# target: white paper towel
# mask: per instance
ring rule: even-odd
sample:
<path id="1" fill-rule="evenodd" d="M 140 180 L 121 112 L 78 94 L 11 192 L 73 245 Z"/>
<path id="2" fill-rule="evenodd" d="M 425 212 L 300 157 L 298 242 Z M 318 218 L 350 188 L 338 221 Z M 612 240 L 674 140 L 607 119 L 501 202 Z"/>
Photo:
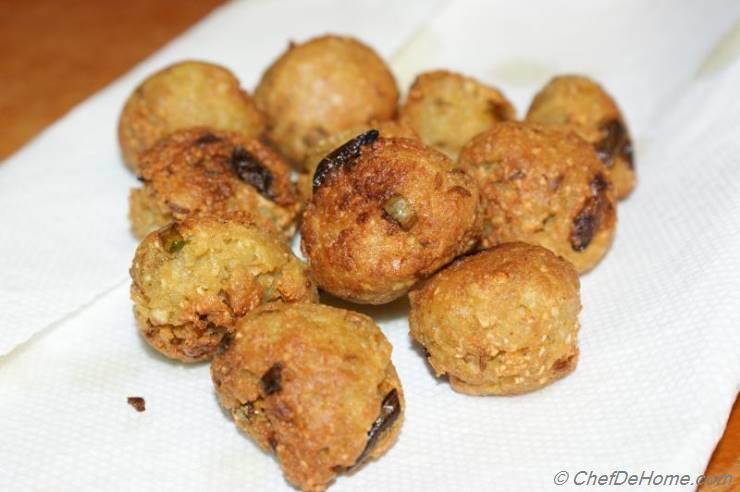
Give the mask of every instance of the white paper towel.
<path id="1" fill-rule="evenodd" d="M 133 176 L 121 163 L 116 136 L 117 120 L 126 98 L 143 78 L 159 68 L 183 59 L 204 59 L 230 67 L 247 87 L 254 87 L 261 73 L 292 39 L 300 40 L 329 31 L 356 35 L 370 43 L 385 57 L 391 57 L 433 13 L 440 1 L 374 2 L 370 0 L 355 1 L 351 8 L 337 1 L 325 0 L 311 2 L 263 0 L 228 4 L 115 83 L 77 108 L 0 167 L 0 238 L 0 321 L 0 355 L 5 354 L 37 332 L 72 316 L 98 299 L 100 295 L 128 281 L 127 271 L 135 244 L 126 224 L 128 209 L 127 190 L 137 184 Z"/>
<path id="2" fill-rule="evenodd" d="M 135 182 L 120 163 L 114 135 L 116 117 L 127 94 L 146 73 L 179 58 L 203 58 L 227 64 L 249 85 L 290 38 L 301 39 L 330 30 L 356 34 L 390 57 L 402 80 L 419 68 L 441 66 L 461 70 L 503 87 L 523 112 L 533 91 L 554 71 L 583 71 L 603 80 L 617 97 L 643 144 L 637 156 L 639 184 L 632 198 L 620 204 L 617 240 L 605 261 L 582 281 L 581 362 L 575 374 L 537 393 L 511 398 L 472 398 L 453 393 L 445 382 L 434 379 L 408 337 L 403 303 L 369 310 L 394 345 L 393 358 L 407 394 L 407 416 L 399 441 L 386 456 L 336 484 L 334 490 L 585 490 L 571 483 L 578 470 L 698 475 L 704 468 L 740 386 L 740 193 L 740 100 L 740 60 L 702 80 L 689 82 L 714 42 L 739 18 L 737 2 L 532 2 L 376 3 L 346 4 L 328 1 L 313 4 L 261 1 L 228 5 L 60 122 L 0 168 L 0 353 L 11 352 L 0 360 L 0 488 L 20 490 L 288 489 L 276 462 L 236 430 L 216 402 L 206 365 L 185 366 L 167 361 L 149 349 L 136 333 L 128 297 L 128 268 L 135 244 L 128 231 L 126 193 Z M 126 404 L 126 396 L 145 396 L 147 411 L 139 414 Z M 555 487 L 553 476 L 562 469 L 572 475 L 564 487 Z M 30 343 L 9 351 L 35 333 Z"/>

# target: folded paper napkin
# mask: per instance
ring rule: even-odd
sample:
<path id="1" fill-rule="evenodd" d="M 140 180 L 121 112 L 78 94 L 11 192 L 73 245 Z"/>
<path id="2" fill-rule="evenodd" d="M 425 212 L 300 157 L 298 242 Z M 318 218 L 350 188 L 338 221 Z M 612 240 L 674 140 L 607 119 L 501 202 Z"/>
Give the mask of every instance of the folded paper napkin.
<path id="1" fill-rule="evenodd" d="M 116 119 L 127 95 L 147 73 L 182 58 L 208 59 L 231 67 L 248 87 L 253 87 L 264 67 L 293 39 L 301 40 L 328 31 L 352 34 L 367 41 L 389 60 L 404 86 L 421 69 L 444 67 L 462 71 L 503 88 L 523 114 L 532 95 L 555 72 L 585 72 L 602 81 L 619 100 L 637 138 L 638 187 L 630 200 L 620 203 L 618 236 L 603 264 L 582 279 L 581 361 L 575 374 L 541 391 L 518 397 L 466 397 L 433 377 L 409 337 L 404 303 L 362 310 L 375 317 L 394 346 L 393 358 L 407 394 L 407 416 L 399 441 L 387 454 L 352 477 L 338 479 L 334 490 L 571 490 L 578 471 L 699 475 L 703 471 L 740 386 L 740 168 L 740 58 L 698 73 L 715 43 L 740 17 L 740 4 L 730 0 L 678 3 L 666 0 L 436 2 L 283 2 L 263 0 L 228 4 L 114 84 L 72 112 L 0 167 L 0 349 L 0 487 L 19 490 L 178 489 L 289 490 L 276 462 L 237 430 L 216 402 L 206 364 L 187 366 L 167 361 L 148 348 L 136 332 L 128 294 L 128 269 L 135 246 L 127 225 L 127 191 L 136 182 L 122 164 L 115 139 Z M 125 402 L 128 396 L 144 396 L 147 410 L 138 414 Z M 564 486 L 557 487 L 553 480 L 560 470 L 570 474 Z"/>

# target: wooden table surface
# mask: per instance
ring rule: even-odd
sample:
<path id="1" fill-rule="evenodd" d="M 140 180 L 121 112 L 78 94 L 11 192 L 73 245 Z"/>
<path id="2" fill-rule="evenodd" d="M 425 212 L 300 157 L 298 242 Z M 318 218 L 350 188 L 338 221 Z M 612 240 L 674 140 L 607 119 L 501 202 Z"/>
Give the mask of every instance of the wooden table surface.
<path id="1" fill-rule="evenodd" d="M 0 67 L 0 160 L 6 157 L 74 106 L 121 75 L 127 70 L 205 15 L 224 0 L 130 0 L 123 2 L 92 0 L 0 0 L 0 46 L 4 47 Z M 705 486 L 702 490 L 721 491 L 740 490 L 740 403 L 736 400 L 725 434 L 717 447 L 707 470 L 707 475 L 733 474 L 732 485 Z"/>

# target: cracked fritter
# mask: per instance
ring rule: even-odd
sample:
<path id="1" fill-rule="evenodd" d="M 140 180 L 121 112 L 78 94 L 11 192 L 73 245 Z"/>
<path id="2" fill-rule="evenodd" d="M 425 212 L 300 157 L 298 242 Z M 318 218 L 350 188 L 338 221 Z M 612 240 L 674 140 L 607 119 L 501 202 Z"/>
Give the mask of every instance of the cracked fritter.
<path id="1" fill-rule="evenodd" d="M 340 131 L 367 124 L 371 121 L 391 119 L 397 114 L 398 89 L 394 78 L 385 62 L 369 47 L 354 38 L 328 35 L 312 39 L 302 44 L 291 43 L 289 47 L 265 72 L 255 90 L 255 101 L 260 109 L 269 117 L 267 136 L 277 148 L 297 166 L 301 164 L 310 148 L 323 139 Z"/>
<path id="2" fill-rule="evenodd" d="M 317 302 L 317 290 L 307 273 L 304 264 L 292 254 L 288 246 L 247 223 L 203 217 L 172 224 L 149 234 L 138 247 L 130 272 L 132 278 L 131 295 L 136 319 L 141 333 L 150 345 L 167 357 L 187 362 L 206 360 L 229 338 L 238 319 L 258 306 L 270 302 Z"/>
<path id="3" fill-rule="evenodd" d="M 224 67 L 200 61 L 184 61 L 167 67 L 150 76 L 141 83 L 129 97 L 119 118 L 118 131 L 119 141 L 124 160 L 131 169 L 138 173 L 138 161 L 140 154 L 162 138 L 178 130 L 200 126 L 236 132 L 248 137 L 258 137 L 265 127 L 265 119 L 248 93 L 241 89 L 238 79 Z"/>
<path id="4" fill-rule="evenodd" d="M 279 155 L 256 140 L 236 134 L 200 128 L 179 131 L 164 139 L 143 154 L 139 163 L 142 186 L 130 192 L 130 217 L 134 234 L 139 238 L 173 221 L 180 221 L 187 217 L 207 215 L 225 217 L 240 215 L 247 218 L 264 230 L 290 241 L 295 232 L 297 218 L 302 207 L 291 181 L 291 168 Z"/>
<path id="5" fill-rule="evenodd" d="M 570 263 L 544 248 L 523 243 L 508 243 L 459 260 L 410 292 L 410 329 L 412 337 L 426 349 L 429 362 L 438 376 L 447 374 L 452 387 L 459 392 L 476 395 L 509 395 L 535 390 L 569 374 L 575 369 L 578 359 L 577 336 L 579 326 L 577 317 L 581 309 L 578 274 Z"/>
<path id="6" fill-rule="evenodd" d="M 623 116 L 614 99 L 597 83 L 588 77 L 572 75 L 554 77 L 535 97 L 529 109 L 526 119 L 531 122 L 546 125 L 565 126 L 575 131 L 583 138 L 592 144 L 612 180 L 617 198 L 622 199 L 627 197 L 635 187 L 636 179 L 632 141 Z"/>
<path id="7" fill-rule="evenodd" d="M 414 129 L 424 143 L 434 147 L 455 159 L 463 145 L 476 135 L 498 122 L 515 119 L 516 115 L 513 106 L 498 89 L 484 84 L 473 78 L 442 70 L 438 70 L 419 74 L 411 86 L 405 102 L 401 108 L 399 116 L 400 121 Z"/>
<path id="8" fill-rule="evenodd" d="M 359 303 L 380 304 L 389 302 L 405 294 L 413 284 L 474 247 L 479 238 L 482 226 L 480 193 L 474 179 L 443 154 L 413 139 L 397 138 L 379 138 L 377 130 L 371 130 L 349 141 L 329 154 L 318 166 L 313 181 L 313 196 L 305 211 L 301 230 L 303 251 L 313 276 L 321 288 L 341 298 Z"/>
<path id="9" fill-rule="evenodd" d="M 221 403 L 232 415 L 237 426 L 250 435 L 264 450 L 275 454 L 288 480 L 303 491 L 323 491 L 338 474 L 356 469 L 368 460 L 378 458 L 394 443 L 402 424 L 405 404 L 401 385 L 391 360 L 391 345 L 370 317 L 349 311 L 315 304 L 267 304 L 249 314 L 239 322 L 234 336 L 228 348 L 214 357 L 211 367 L 212 378 Z"/>
<path id="10" fill-rule="evenodd" d="M 518 122 L 504 122 L 474 138 L 462 149 L 459 161 L 478 181 L 486 204 L 482 245 L 484 248 L 511 241 L 522 241 L 543 246 L 572 262 L 580 273 L 594 267 L 606 253 L 612 241 L 617 221 L 616 204 L 610 179 L 592 147 L 577 135 L 567 130 Z"/>

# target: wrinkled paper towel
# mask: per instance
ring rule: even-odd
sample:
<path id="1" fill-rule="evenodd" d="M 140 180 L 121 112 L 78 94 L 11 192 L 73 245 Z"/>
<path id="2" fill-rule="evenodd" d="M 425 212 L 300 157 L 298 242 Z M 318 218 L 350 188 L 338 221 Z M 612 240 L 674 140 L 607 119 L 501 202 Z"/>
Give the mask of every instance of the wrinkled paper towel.
<path id="1" fill-rule="evenodd" d="M 699 475 L 704 469 L 740 386 L 740 157 L 740 58 L 729 56 L 700 73 L 710 51 L 740 18 L 740 4 L 730 0 L 677 2 L 666 0 L 434 2 L 284 2 L 264 0 L 228 4 L 43 133 L 0 168 L 0 378 L 0 488 L 18 490 L 201 489 L 289 490 L 274 460 L 241 434 L 217 405 L 206 364 L 187 366 L 167 361 L 146 346 L 136 332 L 128 294 L 128 269 L 135 245 L 127 224 L 127 191 L 136 182 L 122 164 L 115 139 L 116 119 L 127 95 L 145 75 L 173 61 L 194 57 L 230 66 L 249 88 L 290 39 L 300 40 L 329 31 L 356 35 L 388 58 L 404 87 L 419 70 L 442 67 L 465 72 L 502 88 L 523 114 L 533 93 L 556 72 L 582 72 L 601 80 L 621 103 L 636 138 L 639 185 L 630 200 L 620 203 L 618 236 L 603 264 L 582 279 L 581 362 L 575 374 L 541 391 L 518 397 L 468 397 L 452 392 L 446 382 L 435 379 L 410 341 L 403 302 L 379 308 L 357 308 L 374 316 L 394 346 L 393 358 L 407 394 L 407 417 L 399 440 L 386 456 L 334 485 L 334 490 L 571 490 L 577 471 Z M 126 396 L 145 396 L 147 411 L 139 414 L 126 404 Z M 571 478 L 558 488 L 553 477 L 564 470 Z"/>

